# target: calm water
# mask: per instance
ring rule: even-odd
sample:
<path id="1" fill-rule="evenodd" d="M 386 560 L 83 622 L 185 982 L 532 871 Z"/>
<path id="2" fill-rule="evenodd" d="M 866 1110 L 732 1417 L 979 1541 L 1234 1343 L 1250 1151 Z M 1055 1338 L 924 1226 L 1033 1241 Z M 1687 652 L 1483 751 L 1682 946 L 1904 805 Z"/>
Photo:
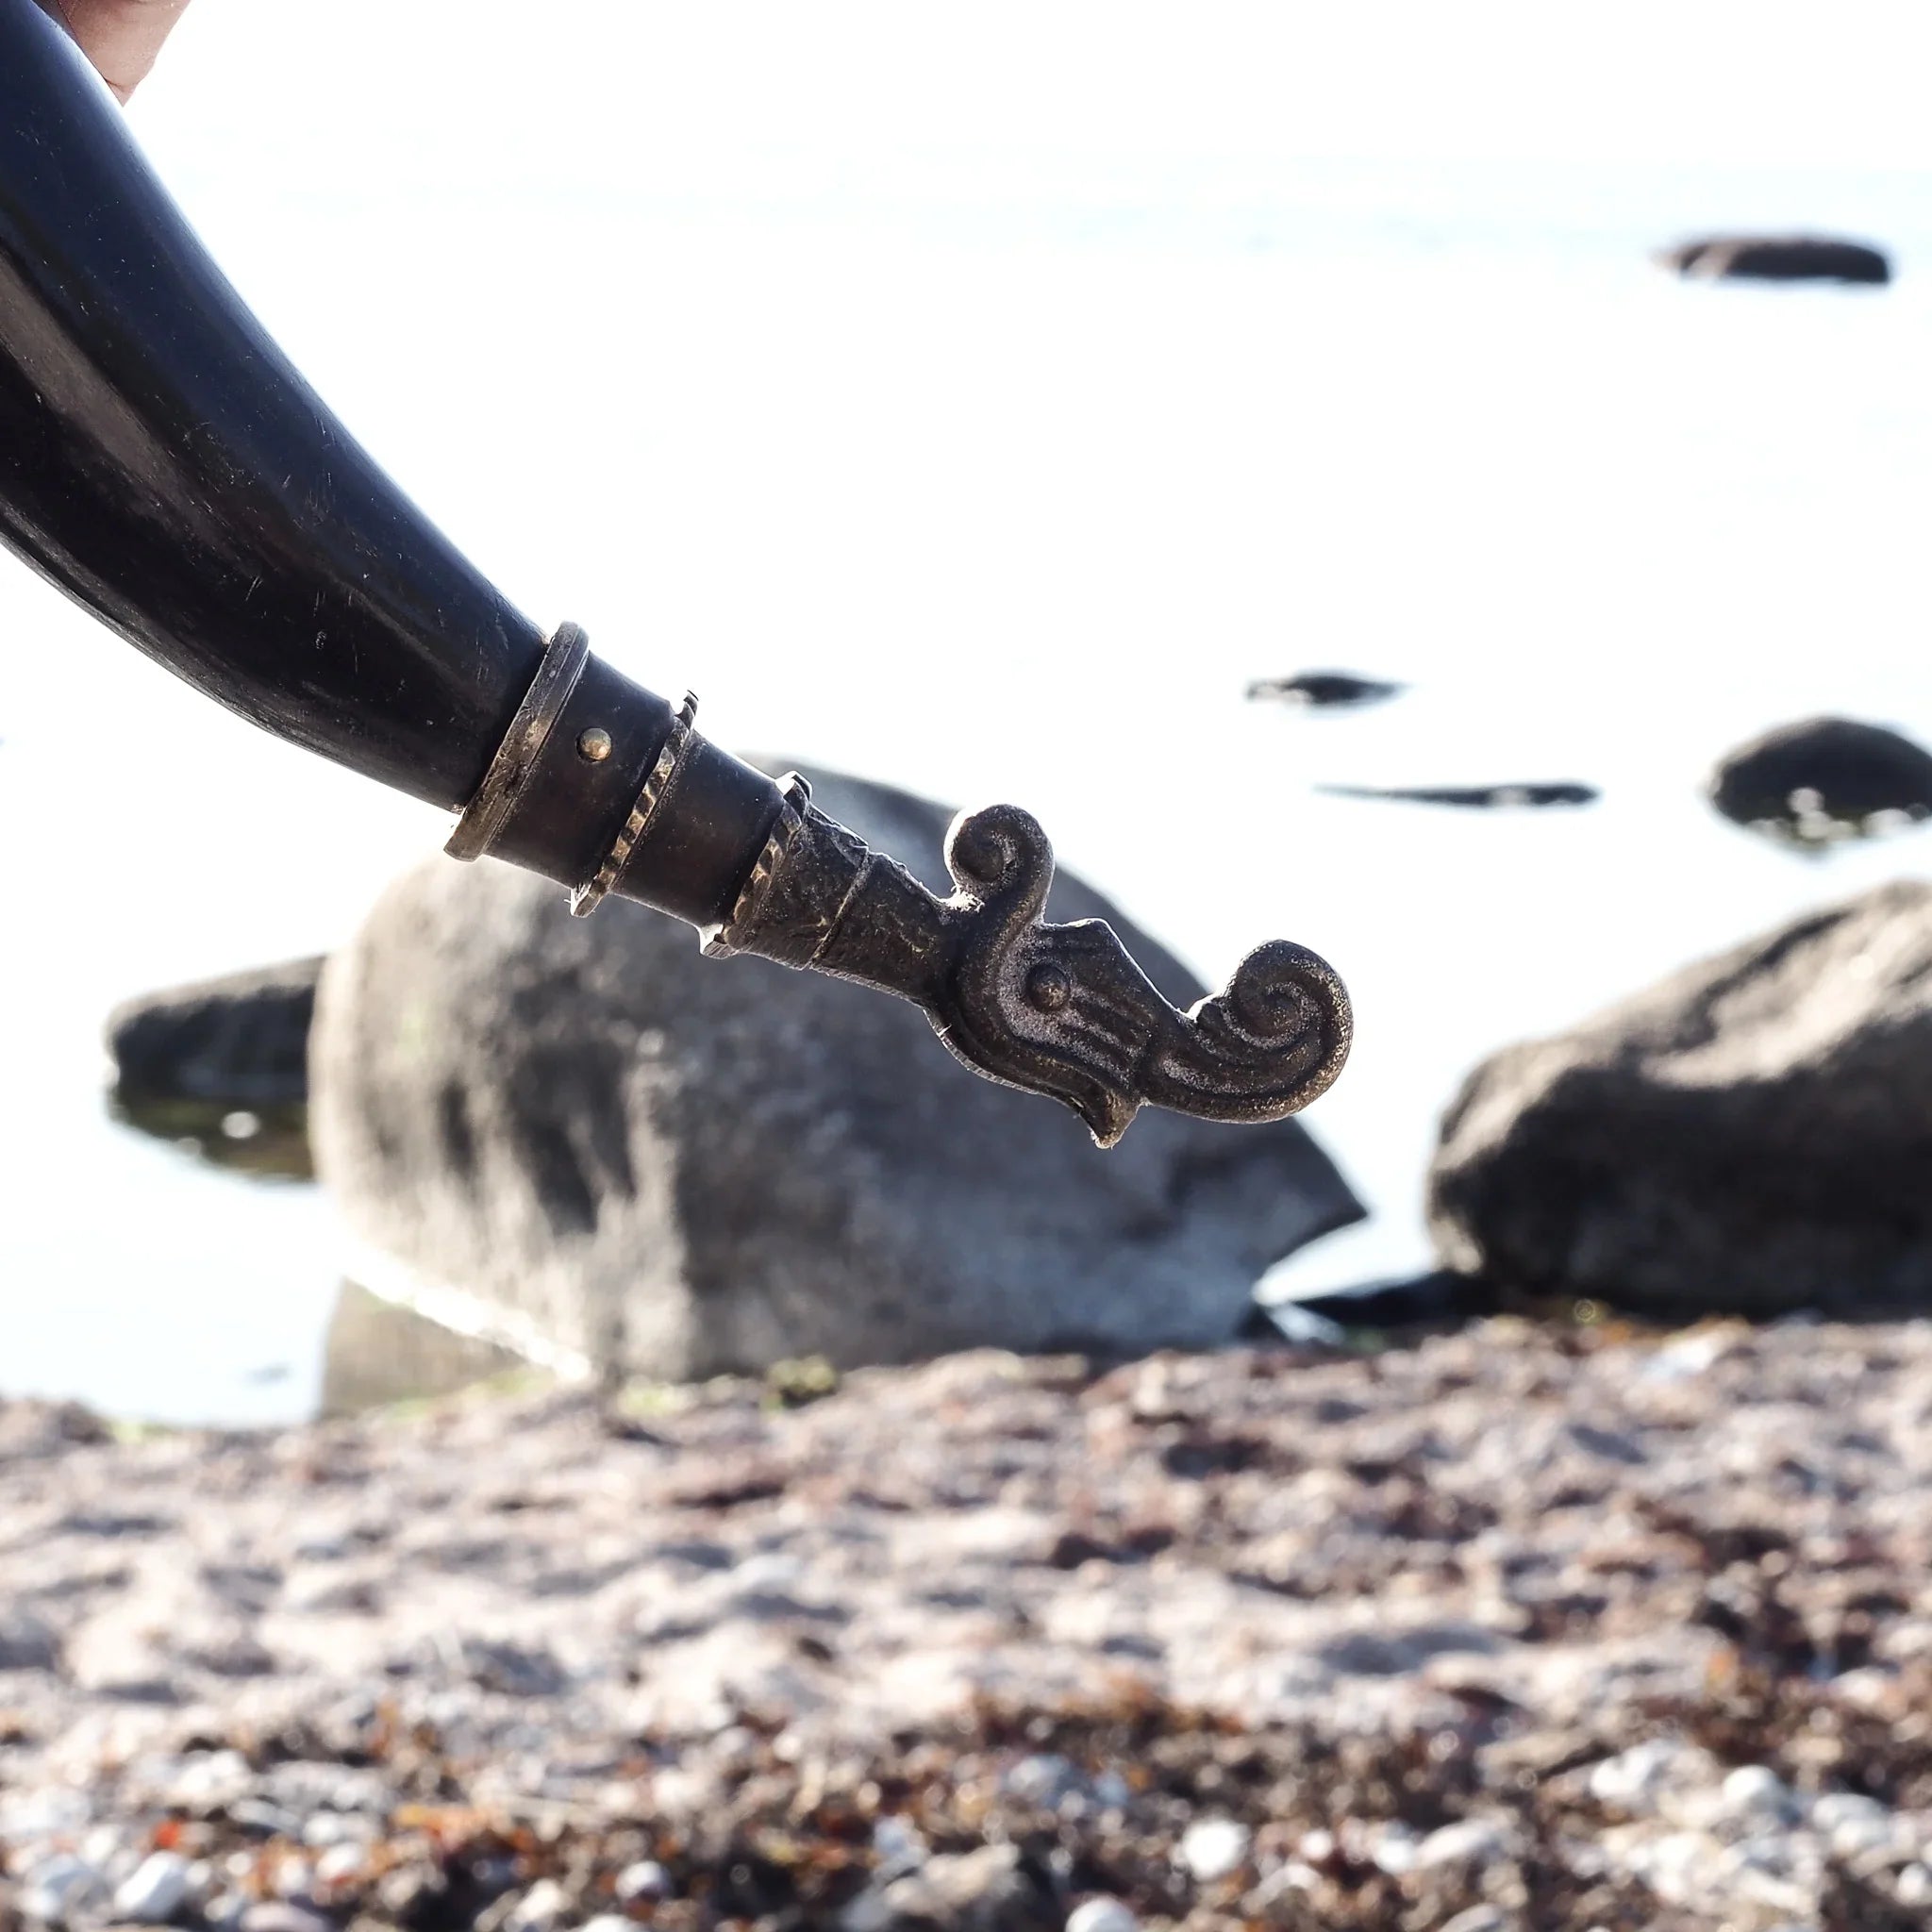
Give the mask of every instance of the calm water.
<path id="1" fill-rule="evenodd" d="M 1807 863 L 1711 818 L 1696 790 L 1712 758 L 1763 724 L 1826 708 L 1932 733 L 1924 512 L 1932 486 L 1932 176 L 1857 172 L 1284 162 L 1169 165 L 940 156 L 860 177 L 821 156 L 633 192 L 602 144 L 523 142 L 500 167 L 399 132 L 318 164 L 294 136 L 244 172 L 187 94 L 156 93 L 146 137 L 224 263 L 324 392 L 463 546 L 541 621 L 582 620 L 600 649 L 662 691 L 698 690 L 714 736 L 803 753 L 964 803 L 1009 795 L 1039 812 L 1063 854 L 1218 979 L 1250 943 L 1281 931 L 1318 946 L 1351 980 L 1361 1028 L 1353 1068 L 1307 1121 L 1376 1210 L 1369 1227 L 1308 1250 L 1288 1274 L 1303 1290 L 1421 1265 L 1420 1183 L 1440 1107 L 1476 1058 L 1507 1039 L 1559 1025 L 1692 956 L 1899 872 L 1932 873 L 1932 832 Z M 445 835 L 443 819 L 281 747 L 205 705 L 11 567 L 0 569 L 0 1390 L 62 1392 L 154 1417 L 280 1418 L 307 1409 L 341 1249 L 317 1192 L 225 1178 L 108 1124 L 100 1103 L 102 1014 L 127 992 L 338 942 L 388 874 Z M 1650 248 L 1705 225 L 1833 225 L 1894 245 L 1904 278 L 1883 292 L 1685 287 L 1649 266 Z M 1312 784 L 1574 779 L 1606 789 L 1595 809 L 1486 818 L 1318 797 Z M 1357 716 L 1292 716 L 1241 700 L 1249 677 L 1330 663 L 1414 680 L 1408 698 Z"/>

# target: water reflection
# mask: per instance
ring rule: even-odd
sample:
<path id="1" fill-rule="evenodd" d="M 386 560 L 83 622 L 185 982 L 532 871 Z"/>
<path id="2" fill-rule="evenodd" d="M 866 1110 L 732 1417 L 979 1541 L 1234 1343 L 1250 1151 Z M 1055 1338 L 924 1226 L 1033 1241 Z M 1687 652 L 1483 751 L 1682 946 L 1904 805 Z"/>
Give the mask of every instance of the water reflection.
<path id="1" fill-rule="evenodd" d="M 132 1093 L 117 1086 L 108 1096 L 108 1111 L 115 1122 L 169 1143 L 216 1168 L 258 1178 L 313 1181 L 314 1169 L 308 1130 L 307 1102 L 262 1103 L 241 1108 L 226 1101 Z"/>

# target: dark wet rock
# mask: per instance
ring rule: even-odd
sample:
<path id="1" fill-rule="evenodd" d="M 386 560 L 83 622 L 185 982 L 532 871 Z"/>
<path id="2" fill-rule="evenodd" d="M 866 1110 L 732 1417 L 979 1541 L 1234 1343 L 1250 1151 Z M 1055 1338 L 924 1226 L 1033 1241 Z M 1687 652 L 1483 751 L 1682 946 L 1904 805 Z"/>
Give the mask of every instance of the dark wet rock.
<path id="1" fill-rule="evenodd" d="M 1762 1317 L 1810 1308 L 1847 1318 L 1932 1307 L 1932 884 L 1901 880 L 1696 965 L 1563 1036 L 1507 1048 L 1476 1070 L 1446 1114 L 1429 1182 L 1430 1225 L 1445 1264 L 1521 1291 L 1588 1296 L 1627 1307 L 1674 1313 L 1725 1311 Z"/>
<path id="2" fill-rule="evenodd" d="M 1407 685 L 1338 671 L 1310 671 L 1276 678 L 1258 679 L 1249 683 L 1245 693 L 1250 700 L 1274 700 L 1307 708 L 1353 708 L 1385 701 L 1406 691 Z"/>
<path id="3" fill-rule="evenodd" d="M 308 1097 L 307 1048 L 322 959 L 314 958 L 242 972 L 143 996 L 117 1007 L 108 1021 L 108 1043 L 116 1066 L 118 1092 L 131 1099 L 203 1101 L 238 1108 L 301 1103 Z"/>
<path id="4" fill-rule="evenodd" d="M 1932 817 L 1932 753 L 1890 728 L 1844 719 L 1821 717 L 1779 726 L 1730 752 L 1713 771 L 1707 789 L 1714 808 L 1734 823 L 1800 845 L 1820 846 L 1851 837 L 1869 836 Z"/>
<path id="5" fill-rule="evenodd" d="M 1337 1172 L 1296 1123 L 1227 1127 L 1150 1111 L 1106 1155 L 1063 1108 L 978 1079 L 952 1060 L 916 1008 L 863 989 L 752 959 L 705 960 L 689 927 L 622 905 L 577 922 L 553 886 L 506 867 L 434 862 L 398 881 L 324 976 L 314 1041 L 314 1132 L 324 1173 L 356 1232 L 423 1275 L 467 1291 L 519 1330 L 599 1365 L 682 1378 L 820 1355 L 835 1366 L 908 1358 L 974 1344 L 1124 1352 L 1226 1341 L 1271 1262 L 1361 1212 Z M 823 807 L 942 887 L 943 807 L 823 771 L 811 774 Z M 1183 966 L 1077 878 L 1059 874 L 1048 916 L 1108 918 L 1166 995 L 1185 1007 L 1203 991 Z"/>
<path id="6" fill-rule="evenodd" d="M 1387 788 L 1343 785 L 1324 785 L 1314 788 L 1326 795 L 1480 809 L 1507 809 L 1584 806 L 1596 802 L 1601 795 L 1597 788 L 1586 784 L 1566 782 L 1510 783 L 1471 787 Z"/>
<path id="7" fill-rule="evenodd" d="M 1446 1270 L 1436 1270 L 1412 1278 L 1372 1282 L 1299 1300 L 1291 1305 L 1296 1309 L 1326 1319 L 1345 1328 L 1403 1328 L 1454 1324 L 1498 1313 L 1499 1297 L 1494 1283 Z"/>
<path id="8" fill-rule="evenodd" d="M 494 1342 L 462 1334 L 346 1281 L 340 1288 L 325 1337 L 319 1412 L 324 1417 L 345 1416 L 401 1401 L 444 1395 L 523 1367 L 522 1357 Z"/>
<path id="9" fill-rule="evenodd" d="M 309 958 L 228 975 L 129 1000 L 110 1013 L 106 1033 L 117 1072 L 109 1109 L 125 1124 L 190 1149 L 217 1166 L 266 1175 L 304 1178 L 313 1175 L 307 1132 L 307 1047 L 322 959 Z"/>
<path id="10" fill-rule="evenodd" d="M 1779 236 L 1716 236 L 1689 241 L 1664 251 L 1658 259 L 1686 276 L 1699 279 L 1821 280 L 1882 286 L 1891 279 L 1890 264 L 1885 253 L 1871 244 L 1839 238 L 1797 234 Z"/>

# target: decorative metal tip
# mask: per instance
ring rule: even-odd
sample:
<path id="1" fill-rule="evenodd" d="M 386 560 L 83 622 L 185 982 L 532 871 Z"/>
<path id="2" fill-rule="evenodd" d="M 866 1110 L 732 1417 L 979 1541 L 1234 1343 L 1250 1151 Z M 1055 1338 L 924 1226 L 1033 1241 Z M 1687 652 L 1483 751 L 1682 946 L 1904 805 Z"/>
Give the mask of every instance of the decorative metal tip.
<path id="1" fill-rule="evenodd" d="M 1333 1083 L 1347 1058 L 1352 1031 L 1351 1004 L 1338 974 L 1312 951 L 1281 940 L 1251 952 L 1224 991 L 1181 1013 L 1159 993 L 1104 920 L 1049 925 L 1041 918 L 1054 870 L 1050 841 L 1030 813 L 1006 804 L 958 816 L 949 830 L 944 857 L 957 891 L 945 900 L 813 808 L 796 785 L 729 918 L 708 933 L 707 950 L 721 955 L 743 951 L 862 981 L 916 1001 L 953 1055 L 990 1079 L 1053 1096 L 1078 1113 L 1101 1146 L 1115 1145 L 1143 1104 L 1213 1120 L 1254 1123 L 1279 1119 L 1305 1107 Z"/>
<path id="2" fill-rule="evenodd" d="M 1255 1123 L 1283 1118 L 1306 1106 L 1334 1082 L 1347 1058 L 1352 1036 L 1352 1008 L 1339 974 L 1318 955 L 1289 941 L 1270 941 L 1248 955 L 1224 990 L 1181 1013 L 1158 992 L 1106 921 L 1048 924 L 1041 917 L 1054 871 L 1050 842 L 1031 815 L 1013 806 L 999 806 L 956 818 L 945 850 L 961 936 L 943 991 L 928 1008 L 937 1031 L 956 1056 L 989 1076 L 1054 1095 L 1079 1114 L 1102 1147 L 1117 1143 L 1143 1104 L 1208 1119 Z"/>

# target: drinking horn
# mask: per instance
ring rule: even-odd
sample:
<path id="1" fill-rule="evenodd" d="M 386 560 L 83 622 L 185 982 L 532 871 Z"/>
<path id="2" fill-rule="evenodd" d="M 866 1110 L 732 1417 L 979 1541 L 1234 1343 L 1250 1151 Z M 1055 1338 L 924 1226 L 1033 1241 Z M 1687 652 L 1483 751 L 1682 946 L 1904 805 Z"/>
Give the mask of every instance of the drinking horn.
<path id="1" fill-rule="evenodd" d="M 1104 921 L 1044 924 L 1052 849 L 1033 817 L 1007 804 L 959 816 L 944 854 L 957 891 L 943 899 L 814 807 L 799 776 L 774 781 L 700 735 L 690 698 L 676 708 L 598 659 L 570 623 L 545 638 L 402 494 L 304 382 L 217 269 L 140 155 L 108 90 L 38 0 L 0 0 L 0 539 L 122 636 L 208 694 L 279 736 L 459 815 L 447 849 L 461 860 L 492 855 L 560 881 L 580 916 L 614 895 L 689 920 L 711 955 L 749 954 L 856 980 L 916 1002 L 953 1054 L 991 1079 L 1053 1095 L 1078 1112 L 1102 1145 L 1116 1141 L 1143 1103 L 1224 1121 L 1271 1121 L 1302 1108 L 1335 1078 L 1349 1048 L 1350 1005 L 1334 970 L 1305 947 L 1277 940 L 1248 955 L 1224 991 L 1183 1013 L 1165 1002 Z"/>

